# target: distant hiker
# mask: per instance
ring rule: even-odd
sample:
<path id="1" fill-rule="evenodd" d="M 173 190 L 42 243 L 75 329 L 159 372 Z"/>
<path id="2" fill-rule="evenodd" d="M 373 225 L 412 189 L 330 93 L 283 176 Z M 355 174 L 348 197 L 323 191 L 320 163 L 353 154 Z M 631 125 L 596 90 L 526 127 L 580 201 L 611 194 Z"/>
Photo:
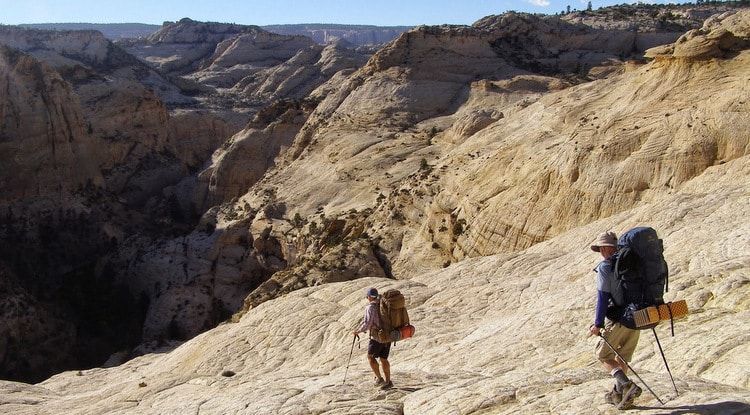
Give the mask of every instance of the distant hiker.
<path id="1" fill-rule="evenodd" d="M 376 377 L 375 385 L 384 390 L 393 387 L 390 376 L 390 365 L 388 359 L 391 346 L 391 342 L 385 343 L 381 343 L 376 340 L 378 331 L 381 327 L 380 315 L 379 311 L 380 305 L 380 298 L 377 289 L 373 288 L 369 288 L 366 292 L 366 296 L 368 303 L 365 309 L 364 319 L 361 325 L 353 333 L 354 337 L 365 331 L 369 331 L 369 336 L 368 353 L 367 357 L 371 368 Z M 380 373 L 380 368 L 377 359 L 379 358 L 383 371 L 383 377 Z"/>
<path id="2" fill-rule="evenodd" d="M 611 258 L 617 251 L 617 236 L 610 231 L 599 235 L 590 247 L 593 251 L 601 253 L 603 259 L 594 270 L 597 275 L 597 298 L 594 322 L 589 329 L 589 335 L 602 336 L 616 349 L 622 358 L 629 362 L 632 358 L 639 338 L 639 331 L 630 329 L 624 326 L 620 322 L 611 320 L 611 316 L 607 316 L 607 311 L 610 305 L 622 305 L 624 301 L 622 292 L 614 275 Z M 627 377 L 627 366 L 601 338 L 596 347 L 596 354 L 598 359 L 616 381 L 612 391 L 605 394 L 605 402 L 615 405 L 620 409 L 632 408 L 634 399 L 641 395 L 642 390 Z"/>

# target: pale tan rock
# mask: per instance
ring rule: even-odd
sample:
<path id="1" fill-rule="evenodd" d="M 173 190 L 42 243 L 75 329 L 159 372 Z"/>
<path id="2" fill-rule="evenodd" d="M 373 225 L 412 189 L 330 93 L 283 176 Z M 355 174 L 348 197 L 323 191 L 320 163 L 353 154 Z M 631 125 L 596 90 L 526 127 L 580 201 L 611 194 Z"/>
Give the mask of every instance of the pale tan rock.
<path id="1" fill-rule="evenodd" d="M 195 102 L 192 98 L 185 96 L 181 89 L 107 39 L 99 31 L 53 31 L 25 29 L 11 26 L 0 29 L 0 43 L 25 52 L 48 64 L 61 74 L 65 79 L 73 84 L 77 93 L 80 85 L 97 84 L 103 93 L 111 86 L 102 81 L 105 74 L 120 81 L 127 80 L 145 86 L 165 102 L 184 105 Z"/>
<path id="2" fill-rule="evenodd" d="M 256 26 L 249 26 L 221 23 L 210 23 L 196 22 L 186 17 L 177 22 L 165 22 L 160 30 L 151 35 L 143 41 L 126 42 L 122 45 L 132 54 L 166 72 L 184 73 L 189 71 L 198 69 L 203 58 L 212 54 L 220 42 L 243 33 L 253 33 L 261 30 Z"/>
<path id="3" fill-rule="evenodd" d="M 88 184 L 97 185 L 102 183 L 97 161 L 98 144 L 86 131 L 82 112 L 79 103 L 69 85 L 49 66 L 24 53 L 0 45 L 0 138 L 0 191 L 3 202 L 46 197 L 61 200 L 71 192 Z"/>
<path id="4" fill-rule="evenodd" d="M 295 137 L 311 112 L 311 104 L 304 102 L 290 102 L 284 101 L 275 104 L 261 111 L 247 127 L 230 138 L 213 156 L 210 165 L 198 175 L 199 187 L 196 202 L 202 212 L 209 207 L 225 202 L 245 194 L 252 185 L 260 179 L 266 171 L 274 165 L 274 160 L 283 150 L 291 145 Z"/>
<path id="5" fill-rule="evenodd" d="M 239 129 L 236 122 L 222 114 L 213 113 L 209 111 L 193 110 L 177 110 L 169 112 L 168 127 L 168 138 L 169 146 L 179 160 L 190 167 L 199 167 L 208 160 L 211 154 Z"/>
<path id="6" fill-rule="evenodd" d="M 249 33 L 241 34 L 227 39 L 218 44 L 213 54 L 207 58 L 207 63 L 202 65 L 200 69 L 189 76 L 201 83 L 223 88 L 228 88 L 233 86 L 242 79 L 264 69 L 278 65 L 295 56 L 299 51 L 313 46 L 314 42 L 308 38 L 300 36 L 287 36 L 274 34 L 260 30 Z"/>
<path id="7" fill-rule="evenodd" d="M 301 99 L 308 96 L 317 88 L 341 71 L 351 71 L 359 68 L 366 62 L 367 56 L 356 52 L 339 43 L 334 43 L 324 47 L 316 45 L 301 50 L 293 57 L 281 64 L 265 70 L 260 71 L 243 79 L 234 86 L 245 94 L 258 99 L 262 99 L 271 101 L 281 99 Z"/>
<path id="8" fill-rule="evenodd" d="M 672 57 L 678 59 L 706 59 L 730 56 L 734 53 L 748 48 L 750 44 L 750 27 L 747 23 L 749 11 L 741 10 L 737 12 L 728 12 L 713 17 L 707 20 L 702 28 L 692 30 L 684 34 L 671 45 L 667 45 L 651 49 L 646 52 L 645 56 L 652 58 L 664 58 Z"/>
<path id="9" fill-rule="evenodd" d="M 238 323 L 222 325 L 167 353 L 139 357 L 119 367 L 63 373 L 35 386 L 2 383 L 2 404 L 17 413 L 73 412 L 144 413 L 177 413 L 199 409 L 206 412 L 293 413 L 323 411 L 353 413 L 379 411 L 410 414 L 482 411 L 486 413 L 614 413 L 618 410 L 602 402 L 603 395 L 611 386 L 611 378 L 593 362 L 594 340 L 585 338 L 593 308 L 594 274 L 590 271 L 599 259 L 587 248 L 593 236 L 605 228 L 619 232 L 644 222 L 657 228 L 664 241 L 671 271 L 669 299 L 688 298 L 706 288 L 717 293 L 716 299 L 694 308 L 687 320 L 677 321 L 674 340 L 665 325 L 657 329 L 680 394 L 676 397 L 650 332 L 644 332 L 632 364 L 667 405 L 663 408 L 645 390 L 634 413 L 655 414 L 671 408 L 719 413 L 743 413 L 750 405 L 746 374 L 741 370 L 748 355 L 745 336 L 725 327 L 742 327 L 747 310 L 747 271 L 750 266 L 747 250 L 729 249 L 747 245 L 748 224 L 743 219 L 748 213 L 748 156 L 713 167 L 672 194 L 664 193 L 640 206 L 572 230 L 521 252 L 476 258 L 401 282 L 371 278 L 298 290 L 253 308 Z M 355 348 L 346 383 L 342 385 L 351 343 L 350 329 L 362 318 L 364 288 L 372 286 L 384 290 L 393 286 L 405 293 L 416 336 L 393 346 L 390 358 L 395 389 L 384 393 L 372 387 L 363 349 Z"/>
<path id="10" fill-rule="evenodd" d="M 110 53 L 109 48 L 111 44 L 100 32 L 91 30 L 73 31 L 53 31 L 26 29 L 11 26 L 0 29 L 0 42 L 12 48 L 26 51 L 31 49 L 35 52 L 54 51 L 56 55 L 44 54 L 48 58 L 55 56 L 55 60 L 44 60 L 54 67 L 64 66 L 73 63 L 74 59 L 64 57 L 68 55 L 87 62 L 94 66 L 106 65 Z"/>

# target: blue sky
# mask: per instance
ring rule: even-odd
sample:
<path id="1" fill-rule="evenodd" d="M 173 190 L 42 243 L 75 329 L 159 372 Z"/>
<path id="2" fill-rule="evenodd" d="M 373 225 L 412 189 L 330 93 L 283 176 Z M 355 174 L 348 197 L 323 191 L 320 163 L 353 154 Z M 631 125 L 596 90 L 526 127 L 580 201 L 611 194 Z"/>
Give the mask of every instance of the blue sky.
<path id="1" fill-rule="evenodd" d="M 98 0 L 0 0 L 0 24 L 78 22 L 101 23 L 113 23 L 130 22 L 160 24 L 164 21 L 174 21 L 184 17 L 189 17 L 195 20 L 229 22 L 261 25 L 299 23 L 339 23 L 385 25 L 454 24 L 470 24 L 484 16 L 511 10 L 550 14 L 563 10 L 568 4 L 572 8 L 585 9 L 588 0 L 356 0 L 218 0 L 214 1 L 172 0 L 159 1 L 127 0 L 114 1 Z M 619 1 L 592 0 L 593 8 L 625 2 Z M 665 3 L 668 1 L 653 1 L 650 3 Z"/>

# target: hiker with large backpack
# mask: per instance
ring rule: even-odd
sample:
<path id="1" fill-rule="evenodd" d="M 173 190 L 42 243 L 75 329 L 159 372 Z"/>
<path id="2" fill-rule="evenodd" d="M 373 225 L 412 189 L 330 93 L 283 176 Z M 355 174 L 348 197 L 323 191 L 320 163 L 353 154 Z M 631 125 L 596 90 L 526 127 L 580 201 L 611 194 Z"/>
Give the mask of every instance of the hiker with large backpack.
<path id="1" fill-rule="evenodd" d="M 604 259 L 594 270 L 597 274 L 597 298 L 594 322 L 589 329 L 589 335 L 595 335 L 601 338 L 597 346 L 597 357 L 616 380 L 613 390 L 605 394 L 605 401 L 623 409 L 632 408 L 634 399 L 642 393 L 641 389 L 626 376 L 628 368 L 659 402 L 664 403 L 628 364 L 631 359 L 639 338 L 639 330 L 651 329 L 676 393 L 677 389 L 655 329 L 659 322 L 669 320 L 674 336 L 674 320 L 684 317 L 688 314 L 687 304 L 684 300 L 665 303 L 663 297 L 668 288 L 668 267 L 663 255 L 664 247 L 655 230 L 649 227 L 636 227 L 627 231 L 618 240 L 614 233 L 608 232 L 600 234 L 590 248 L 601 254 Z"/>
<path id="2" fill-rule="evenodd" d="M 377 289 L 373 288 L 366 289 L 366 298 L 368 302 L 366 307 L 363 321 L 360 325 L 353 333 L 355 337 L 364 332 L 369 330 L 369 339 L 367 359 L 370 366 L 376 377 L 375 384 L 384 390 L 393 386 L 390 376 L 390 365 L 388 359 L 390 351 L 391 345 L 390 341 L 381 343 L 379 334 L 384 325 L 381 321 L 380 314 L 380 297 Z M 380 364 L 383 370 L 383 376 L 381 376 L 380 369 L 377 359 L 380 359 Z"/>
<path id="3" fill-rule="evenodd" d="M 600 262 L 594 270 L 597 276 L 597 297 L 594 321 L 589 328 L 589 335 L 602 336 L 596 347 L 596 354 L 599 361 L 615 380 L 614 388 L 605 394 L 605 402 L 615 405 L 620 409 L 626 409 L 633 406 L 633 402 L 642 392 L 641 388 L 629 379 L 627 375 L 628 366 L 627 362 L 631 360 L 639 339 L 639 331 L 625 326 L 619 319 L 615 310 L 625 304 L 624 294 L 621 284 L 619 284 L 614 271 L 614 256 L 617 252 L 617 236 L 612 232 L 606 232 L 599 235 L 590 247 L 594 252 L 599 252 L 604 259 Z"/>

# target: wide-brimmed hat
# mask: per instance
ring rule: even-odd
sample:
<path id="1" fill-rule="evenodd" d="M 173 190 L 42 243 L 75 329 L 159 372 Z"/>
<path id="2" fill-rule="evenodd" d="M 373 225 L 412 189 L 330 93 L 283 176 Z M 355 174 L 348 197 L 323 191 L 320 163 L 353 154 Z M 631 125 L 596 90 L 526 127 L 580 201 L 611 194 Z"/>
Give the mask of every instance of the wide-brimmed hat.
<path id="1" fill-rule="evenodd" d="M 599 234 L 590 247 L 594 251 L 599 252 L 601 247 L 606 246 L 617 247 L 617 237 L 615 233 L 611 232 L 605 232 L 600 234 Z"/>

